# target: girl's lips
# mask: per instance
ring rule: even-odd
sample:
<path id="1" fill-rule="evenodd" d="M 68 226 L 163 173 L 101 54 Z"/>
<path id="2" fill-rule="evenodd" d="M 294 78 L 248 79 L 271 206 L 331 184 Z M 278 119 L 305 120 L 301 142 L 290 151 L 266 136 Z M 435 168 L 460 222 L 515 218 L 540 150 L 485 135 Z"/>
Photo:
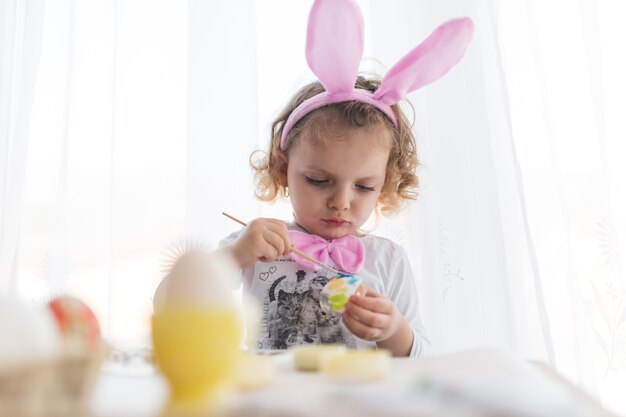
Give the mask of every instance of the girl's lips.
<path id="1" fill-rule="evenodd" d="M 349 222 L 345 220 L 337 219 L 323 219 L 323 223 L 324 222 L 329 225 L 335 227 L 340 227 L 349 224 Z"/>

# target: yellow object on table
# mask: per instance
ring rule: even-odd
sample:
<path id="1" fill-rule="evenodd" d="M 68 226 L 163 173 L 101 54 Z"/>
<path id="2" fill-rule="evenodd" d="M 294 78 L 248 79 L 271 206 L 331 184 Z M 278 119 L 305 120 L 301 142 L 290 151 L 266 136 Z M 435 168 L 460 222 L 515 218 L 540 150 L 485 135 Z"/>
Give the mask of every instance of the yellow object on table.
<path id="1" fill-rule="evenodd" d="M 342 345 L 332 345 L 304 345 L 293 348 L 291 351 L 293 355 L 295 367 L 299 370 L 306 371 L 315 371 L 319 370 L 322 361 L 335 355 L 345 353 L 346 351 L 346 347 Z"/>
<path id="2" fill-rule="evenodd" d="M 343 353 L 338 354 L 323 358 L 320 363 L 320 370 L 324 373 L 337 380 L 354 382 L 378 380 L 384 378 L 389 372 L 391 360 L 390 352 L 382 349 L 376 350 L 349 350 Z"/>
<path id="3" fill-rule="evenodd" d="M 155 357 L 158 366 L 171 386 L 171 399 L 165 414 L 178 415 L 194 414 L 213 407 L 216 403 L 216 395 L 220 388 L 228 382 L 239 358 L 239 346 L 241 331 L 241 320 L 236 310 L 227 308 L 215 308 L 198 306 L 186 307 L 174 305 L 164 307 L 152 317 L 152 335 Z"/>

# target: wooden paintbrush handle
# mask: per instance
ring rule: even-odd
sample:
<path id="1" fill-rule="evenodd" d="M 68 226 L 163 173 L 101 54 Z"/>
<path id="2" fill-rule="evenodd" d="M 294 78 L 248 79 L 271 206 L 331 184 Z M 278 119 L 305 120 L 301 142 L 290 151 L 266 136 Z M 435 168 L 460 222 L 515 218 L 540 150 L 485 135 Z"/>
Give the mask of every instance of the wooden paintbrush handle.
<path id="1" fill-rule="evenodd" d="M 340 275 L 340 271 L 337 270 L 321 262 L 307 254 L 299 250 L 292 246 L 290 249 L 290 251 L 315 264 L 332 272 Z M 222 212 L 223 215 L 240 224 L 247 227 L 247 223 L 229 214 Z"/>
<path id="2" fill-rule="evenodd" d="M 342 274 L 337 270 L 321 262 L 309 255 L 297 249 L 293 246 L 292 246 L 290 250 L 292 252 L 311 262 L 315 264 L 336 274 Z"/>

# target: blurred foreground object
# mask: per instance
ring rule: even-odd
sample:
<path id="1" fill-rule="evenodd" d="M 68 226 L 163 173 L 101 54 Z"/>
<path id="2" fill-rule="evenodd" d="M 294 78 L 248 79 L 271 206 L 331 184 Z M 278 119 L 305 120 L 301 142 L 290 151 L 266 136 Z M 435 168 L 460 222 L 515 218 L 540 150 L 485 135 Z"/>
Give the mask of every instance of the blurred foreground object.
<path id="1" fill-rule="evenodd" d="M 268 386 L 274 381 L 277 372 L 274 358 L 270 356 L 259 355 L 252 353 L 243 353 L 239 359 L 232 378 L 233 384 L 236 389 L 245 391 L 262 388 Z"/>
<path id="2" fill-rule="evenodd" d="M 55 319 L 63 340 L 65 350 L 69 352 L 80 352 L 97 348 L 101 342 L 101 334 L 97 319 L 92 310 L 83 302 L 75 297 L 66 296 L 62 296 L 52 299 L 48 305 L 49 310 L 52 312 Z"/>
<path id="3" fill-rule="evenodd" d="M 387 373 L 381 378 L 367 380 L 341 379 L 324 372 L 301 371 L 296 368 L 293 356 L 294 350 L 264 351 L 255 354 L 274 361 L 274 367 L 268 362 L 248 366 L 242 361 L 241 371 L 255 368 L 275 371 L 272 380 L 254 385 L 250 379 L 230 393 L 232 401 L 222 411 L 221 417 L 265 417 L 269 416 L 294 417 L 405 417 L 409 416 L 440 417 L 491 417 L 496 416 L 519 417 L 618 417 L 600 405 L 597 400 L 569 382 L 549 367 L 529 362 L 510 352 L 483 348 L 436 356 L 415 358 L 389 358 Z M 94 395 L 93 409 L 96 416 L 157 416 L 168 393 L 167 383 L 159 375 L 151 374 L 124 378 L 103 374 Z M 205 412 L 202 416 L 215 416 Z M 262 373 L 251 376 L 263 377 Z M 256 361 L 252 354 L 249 359 Z"/>
<path id="4" fill-rule="evenodd" d="M 89 401 L 93 386 L 108 349 L 101 339 L 97 321 L 91 309 L 81 301 L 70 297 L 64 296 L 53 300 L 46 308 L 27 305 L 18 300 L 3 300 L 0 304 L 0 415 L 33 417 L 86 415 Z M 90 329 L 81 335 L 68 331 L 69 327 L 63 327 L 71 322 L 75 323 L 77 328 Z M 68 300 L 77 310 L 70 309 L 58 317 L 55 313 L 63 310 L 64 300 Z M 85 343 L 78 342 L 78 338 L 84 338 Z"/>
<path id="5" fill-rule="evenodd" d="M 335 380 L 349 382 L 373 381 L 382 379 L 389 373 L 391 358 L 390 352 L 382 349 L 376 350 L 351 350 L 338 354 L 322 358 L 319 365 L 322 372 Z"/>
<path id="6" fill-rule="evenodd" d="M 303 371 L 319 371 L 321 362 L 333 356 L 346 352 L 346 347 L 343 345 L 333 345 L 330 344 L 326 345 L 304 345 L 295 347 L 291 349 L 296 369 Z"/>
<path id="7" fill-rule="evenodd" d="M 171 396 L 165 411 L 165 415 L 202 415 L 211 412 L 220 406 L 220 393 L 227 387 L 239 358 L 242 330 L 241 315 L 234 303 L 231 290 L 233 281 L 237 280 L 240 272 L 235 263 L 228 255 L 219 252 L 209 253 L 197 250 L 181 253 L 164 280 L 164 296 L 152 319 L 152 339 L 156 363 L 171 387 Z"/>

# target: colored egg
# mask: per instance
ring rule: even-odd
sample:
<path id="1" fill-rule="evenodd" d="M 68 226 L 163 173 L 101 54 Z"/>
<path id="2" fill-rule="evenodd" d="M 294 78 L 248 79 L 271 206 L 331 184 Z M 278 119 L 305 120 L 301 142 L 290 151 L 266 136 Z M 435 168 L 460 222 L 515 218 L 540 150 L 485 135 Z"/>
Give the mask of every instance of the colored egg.
<path id="1" fill-rule="evenodd" d="M 97 348 L 100 345 L 101 339 L 100 329 L 97 318 L 89 306 L 79 299 L 71 296 L 64 295 L 51 300 L 48 307 L 56 320 L 57 326 L 65 342 L 66 348 L 81 350 Z"/>
<path id="2" fill-rule="evenodd" d="M 350 297 L 357 292 L 362 282 L 359 278 L 354 275 L 342 274 L 331 279 L 323 288 L 320 295 L 320 305 L 326 312 L 343 313 Z"/>

